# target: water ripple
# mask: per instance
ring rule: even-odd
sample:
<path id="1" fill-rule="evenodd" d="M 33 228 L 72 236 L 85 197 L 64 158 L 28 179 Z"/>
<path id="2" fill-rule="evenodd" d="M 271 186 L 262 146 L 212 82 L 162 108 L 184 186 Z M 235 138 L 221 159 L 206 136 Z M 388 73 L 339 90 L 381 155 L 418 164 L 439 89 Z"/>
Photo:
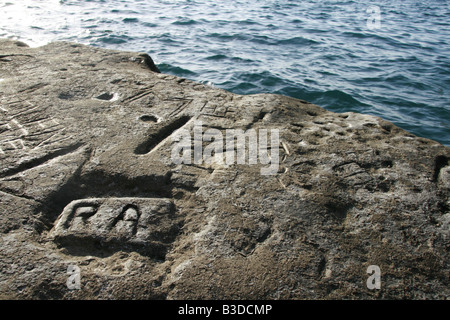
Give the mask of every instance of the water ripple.
<path id="1" fill-rule="evenodd" d="M 158 0 L 150 1 L 114 0 L 30 0 L 12 1 L 0 0 L 2 15 L 0 22 L 0 36 L 22 40 L 35 46 L 58 40 L 74 41 L 114 49 L 123 49 L 149 53 L 163 72 L 207 83 L 241 94 L 268 92 L 282 94 L 310 101 L 336 112 L 352 111 L 372 114 L 385 118 L 414 133 L 450 145 L 450 27 L 450 6 L 448 1 L 418 1 L 414 0 L 369 2 L 361 0 L 250 1 L 234 0 L 220 2 L 203 0 Z M 372 5 L 378 6 L 381 14 L 379 27 L 370 29 L 367 9 Z"/>

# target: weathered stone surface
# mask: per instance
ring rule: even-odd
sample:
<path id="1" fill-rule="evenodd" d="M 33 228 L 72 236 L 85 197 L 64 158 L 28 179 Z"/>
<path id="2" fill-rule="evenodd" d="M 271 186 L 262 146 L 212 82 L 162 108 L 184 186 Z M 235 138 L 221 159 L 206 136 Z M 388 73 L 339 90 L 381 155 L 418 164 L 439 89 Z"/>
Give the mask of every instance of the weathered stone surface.
<path id="1" fill-rule="evenodd" d="M 159 72 L 149 57 L 138 53 L 112 51 L 70 43 L 54 43 L 38 48 L 7 40 L 0 40 L 0 298 L 109 299 L 372 299 L 445 299 L 449 297 L 449 237 L 450 149 L 436 142 L 417 137 L 379 118 L 353 113 L 334 114 L 304 101 L 270 94 L 242 96 Z M 279 166 L 276 174 L 262 175 L 260 170 L 268 164 L 227 164 L 216 161 L 176 164 L 171 157 L 180 129 L 193 133 L 197 122 L 202 122 L 204 135 L 229 129 L 279 130 Z M 368 265 L 379 265 L 381 272 L 381 289 L 369 290 L 366 285 Z M 67 288 L 67 270 L 70 265 L 79 266 L 81 273 L 81 286 L 78 291 Z"/>
<path id="2" fill-rule="evenodd" d="M 52 240 L 67 247 L 93 245 L 109 248 L 118 246 L 120 250 L 126 248 L 141 252 L 146 255 L 163 258 L 165 254 L 166 245 L 172 242 L 178 230 L 178 225 L 176 219 L 173 215 L 173 204 L 169 199 L 133 198 L 91 198 L 72 201 L 64 210 L 50 234 Z"/>

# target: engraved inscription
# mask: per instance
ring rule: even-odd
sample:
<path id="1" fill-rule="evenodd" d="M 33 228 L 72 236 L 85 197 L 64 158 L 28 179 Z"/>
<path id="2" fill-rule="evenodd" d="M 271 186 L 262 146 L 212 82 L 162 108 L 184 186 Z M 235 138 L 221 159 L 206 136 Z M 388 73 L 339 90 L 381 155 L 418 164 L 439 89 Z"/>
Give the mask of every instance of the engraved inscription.
<path id="1" fill-rule="evenodd" d="M 64 128 L 56 119 L 44 115 L 44 110 L 26 101 L 7 102 L 1 101 L 2 106 L 0 110 L 0 155 L 5 155 L 9 152 L 15 152 L 19 150 L 26 151 L 44 146 L 49 144 L 68 139 L 64 135 Z"/>
<path id="2" fill-rule="evenodd" d="M 76 240 L 91 241 L 118 246 L 134 246 L 144 248 L 152 248 L 156 247 L 160 249 L 172 241 L 176 235 L 178 228 L 174 213 L 174 205 L 170 199 L 162 198 L 91 198 L 72 201 L 64 209 L 50 233 L 50 238 L 63 245 L 76 245 Z"/>

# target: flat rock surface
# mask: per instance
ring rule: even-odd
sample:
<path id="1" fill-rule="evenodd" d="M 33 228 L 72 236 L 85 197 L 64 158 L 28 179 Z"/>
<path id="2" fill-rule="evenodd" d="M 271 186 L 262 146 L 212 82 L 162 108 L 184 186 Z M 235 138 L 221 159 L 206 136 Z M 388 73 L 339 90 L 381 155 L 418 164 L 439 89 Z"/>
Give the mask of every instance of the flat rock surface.
<path id="1" fill-rule="evenodd" d="M 20 42 L 0 39 L 0 298 L 7 299 L 449 299 L 449 289 L 450 149 L 436 142 L 417 137 L 380 118 L 353 113 L 336 114 L 304 101 L 271 94 L 243 96 L 181 78 L 160 73 L 149 56 L 141 53 L 112 51 L 70 43 L 54 43 L 33 49 Z M 247 132 L 279 132 L 278 144 L 268 138 L 268 154 L 279 156 L 276 170 L 262 175 L 269 162 L 224 162 L 219 159 L 239 149 L 238 142 L 230 149 L 220 144 L 210 161 L 173 161 L 174 150 L 180 143 L 180 132 L 191 132 L 193 138 L 187 145 L 199 143 L 206 150 L 213 145 L 207 134 L 217 137 L 232 129 Z M 367 268 L 372 265 L 380 267 L 381 289 L 369 289 Z M 73 289 L 67 282 L 74 265 L 80 273 L 80 287 Z"/>

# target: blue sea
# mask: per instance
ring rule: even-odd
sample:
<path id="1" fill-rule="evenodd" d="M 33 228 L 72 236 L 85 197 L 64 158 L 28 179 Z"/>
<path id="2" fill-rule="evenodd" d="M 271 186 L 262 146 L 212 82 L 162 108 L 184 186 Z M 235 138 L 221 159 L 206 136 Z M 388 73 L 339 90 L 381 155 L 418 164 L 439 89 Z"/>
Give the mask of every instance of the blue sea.
<path id="1" fill-rule="evenodd" d="M 379 116 L 419 136 L 436 140 L 445 145 L 450 146 L 450 1 L 440 0 L 426 1 L 383 1 L 249 0 L 210 1 L 206 0 L 37 0 L 8 1 L 0 0 L 0 37 L 22 40 L 32 46 L 37 46 L 53 41 L 65 40 L 106 48 L 149 53 L 162 72 L 179 76 L 225 89 L 238 94 L 276 93 L 306 100 L 336 112 L 352 111 Z"/>

